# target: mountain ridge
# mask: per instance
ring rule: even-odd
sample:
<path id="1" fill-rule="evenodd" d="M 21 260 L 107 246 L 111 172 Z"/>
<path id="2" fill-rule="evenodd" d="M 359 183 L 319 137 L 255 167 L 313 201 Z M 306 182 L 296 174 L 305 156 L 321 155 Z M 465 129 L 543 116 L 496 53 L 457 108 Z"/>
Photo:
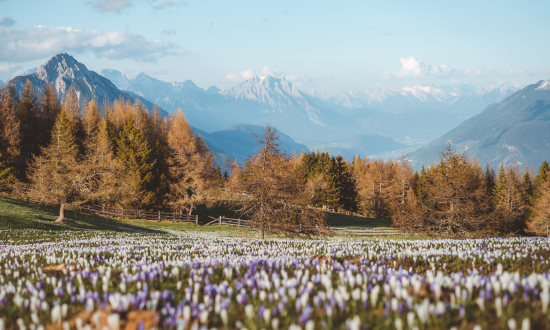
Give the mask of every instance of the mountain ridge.
<path id="1" fill-rule="evenodd" d="M 436 159 L 439 149 L 448 141 L 460 152 L 465 152 L 468 156 L 477 158 L 480 163 L 489 162 L 494 168 L 500 164 L 509 165 L 516 161 L 521 164 L 540 165 L 545 155 L 550 153 L 550 124 L 550 80 L 529 85 L 506 98 L 500 102 L 489 106 L 481 113 L 465 121 L 460 125 L 424 147 L 406 156 L 419 166 L 422 163 L 427 164 L 432 157 Z"/>
<path id="2" fill-rule="evenodd" d="M 117 87 L 109 80 L 93 71 L 87 69 L 85 65 L 79 62 L 67 53 L 63 52 L 54 56 L 42 65 L 37 68 L 34 72 L 27 75 L 15 77 L 10 81 L 15 87 L 18 92 L 22 92 L 27 80 L 31 81 L 39 96 L 44 86 L 48 82 L 52 82 L 56 90 L 58 96 L 62 101 L 70 87 L 74 87 L 81 106 L 88 100 L 93 99 L 101 109 L 104 99 L 113 102 L 121 97 L 126 100 L 135 101 L 140 101 L 149 111 L 153 111 L 154 105 L 144 98 L 130 92 L 121 90 Z M 161 109 L 162 115 L 168 115 L 165 111 Z"/>

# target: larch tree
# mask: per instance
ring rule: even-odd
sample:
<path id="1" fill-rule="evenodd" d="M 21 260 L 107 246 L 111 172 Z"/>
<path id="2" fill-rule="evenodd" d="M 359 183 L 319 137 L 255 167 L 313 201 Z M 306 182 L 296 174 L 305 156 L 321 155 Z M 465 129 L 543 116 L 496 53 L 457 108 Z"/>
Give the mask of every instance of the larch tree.
<path id="1" fill-rule="evenodd" d="M 11 84 L 0 90 L 0 153 L 2 154 L 2 158 L 4 178 L 7 182 L 13 182 L 21 173 L 17 171 L 16 167 L 20 156 L 21 139 L 20 132 L 20 124 L 16 114 L 18 106 L 18 98 L 14 86 Z"/>
<path id="2" fill-rule="evenodd" d="M 208 197 L 218 194 L 219 184 L 214 167 L 214 156 L 207 147 L 203 139 L 199 136 L 195 136 L 185 117 L 179 109 L 175 116 L 172 118 L 168 135 L 169 156 L 168 162 L 170 177 L 170 189 L 169 204 L 172 209 L 180 211 L 186 210 L 190 215 L 197 204 L 204 203 Z"/>
<path id="3" fill-rule="evenodd" d="M 79 191 L 77 183 L 78 149 L 72 129 L 72 124 L 68 113 L 64 109 L 58 117 L 54 126 L 49 146 L 42 150 L 41 156 L 35 156 L 30 167 L 29 174 L 29 180 L 31 187 L 29 194 L 31 198 L 40 202 L 51 205 L 58 205 L 60 208 L 60 214 L 56 222 L 62 223 L 64 219 L 64 211 L 67 204 L 78 200 L 79 196 Z"/>
<path id="4" fill-rule="evenodd" d="M 528 222 L 537 215 L 535 211 L 539 202 L 542 197 L 544 190 L 545 183 L 550 182 L 550 167 L 546 160 L 541 164 L 541 165 L 534 179 L 533 190 L 532 195 L 530 199 L 530 206 L 528 214 Z"/>
<path id="5" fill-rule="evenodd" d="M 401 218 L 394 221 L 401 227 L 432 237 L 436 236 L 447 237 L 477 237 L 495 234 L 500 230 L 498 220 L 492 218 L 490 197 L 485 186 L 482 168 L 471 163 L 465 154 L 458 155 L 448 143 L 441 152 L 441 162 L 437 165 L 432 166 L 427 170 L 425 184 L 427 194 L 423 200 L 408 199 L 412 204 L 407 206 L 408 211 L 401 214 Z"/>
<path id="6" fill-rule="evenodd" d="M 550 182 L 546 181 L 539 186 L 539 190 L 540 196 L 534 209 L 533 210 L 534 215 L 531 219 L 527 226 L 529 231 L 539 235 L 545 235 L 550 238 L 550 230 L 549 232 L 550 224 Z"/>
<path id="7" fill-rule="evenodd" d="M 242 200 L 236 201 L 235 206 L 240 215 L 249 219 L 249 227 L 259 231 L 259 238 L 264 239 L 265 232 L 289 236 L 309 236 L 321 234 L 326 232 L 325 213 L 311 207 L 307 198 L 303 192 L 303 182 L 294 170 L 285 153 L 280 152 L 278 141 L 279 137 L 275 128 L 266 125 L 263 136 L 255 136 L 260 146 L 260 150 L 248 159 L 247 164 L 243 172 L 242 180 L 236 181 L 231 189 L 241 194 Z"/>

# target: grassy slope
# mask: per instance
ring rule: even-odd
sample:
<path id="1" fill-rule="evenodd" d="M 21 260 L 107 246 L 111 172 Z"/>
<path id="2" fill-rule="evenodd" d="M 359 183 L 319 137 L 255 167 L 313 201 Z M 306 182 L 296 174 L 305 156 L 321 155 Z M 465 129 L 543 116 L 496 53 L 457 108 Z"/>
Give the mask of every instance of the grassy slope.
<path id="1" fill-rule="evenodd" d="M 225 236 L 256 237 L 256 232 L 229 226 L 198 226 L 193 224 L 133 220 L 126 219 L 120 220 L 74 211 L 66 211 L 65 225 L 59 225 L 52 223 L 58 217 L 58 208 L 48 207 L 0 195 L 0 230 L 11 229 L 39 229 L 56 231 L 61 230 L 75 230 L 84 229 L 103 230 L 123 232 L 139 232 L 158 233 L 177 232 L 222 234 Z M 390 226 L 391 222 L 383 220 L 363 218 L 331 212 L 327 212 L 327 224 L 336 227 L 377 228 Z M 212 220 L 209 216 L 217 218 L 219 216 L 236 217 L 235 213 L 226 206 L 222 205 L 211 208 L 202 205 L 193 213 L 199 215 L 199 223 L 204 224 Z"/>
<path id="2" fill-rule="evenodd" d="M 57 208 L 43 206 L 25 201 L 15 199 L 4 196 L 0 196 L 0 227 L 3 229 L 33 229 L 56 230 L 79 229 L 85 229 L 106 230 L 124 232 L 155 232 L 154 230 L 125 223 L 117 220 L 70 210 L 65 212 L 66 218 L 64 222 L 67 226 L 54 224 L 53 222 L 58 216 L 59 209 Z"/>

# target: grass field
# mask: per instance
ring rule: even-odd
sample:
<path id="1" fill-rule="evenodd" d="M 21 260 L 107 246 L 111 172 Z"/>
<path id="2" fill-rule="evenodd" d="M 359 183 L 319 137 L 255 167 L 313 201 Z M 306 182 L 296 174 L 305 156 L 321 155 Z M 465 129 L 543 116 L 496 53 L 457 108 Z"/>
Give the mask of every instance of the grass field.
<path id="1" fill-rule="evenodd" d="M 218 236 L 239 237 L 256 237 L 255 231 L 228 226 L 202 226 L 193 224 L 149 221 L 126 219 L 115 219 L 72 210 L 65 211 L 66 218 L 63 225 L 58 225 L 53 222 L 58 216 L 58 208 L 45 206 L 5 196 L 0 196 L 0 229 L 38 229 L 55 231 L 64 230 L 101 230 L 121 232 L 148 233 L 191 233 L 210 234 Z M 377 228 L 391 227 L 391 223 L 385 220 L 364 218 L 346 215 L 333 212 L 327 212 L 327 224 L 332 227 Z M 233 217 L 238 217 L 228 206 L 220 205 L 209 208 L 202 204 L 193 212 L 199 216 L 199 224 L 205 224 L 211 221 L 211 217 L 216 218 L 220 216 Z"/>

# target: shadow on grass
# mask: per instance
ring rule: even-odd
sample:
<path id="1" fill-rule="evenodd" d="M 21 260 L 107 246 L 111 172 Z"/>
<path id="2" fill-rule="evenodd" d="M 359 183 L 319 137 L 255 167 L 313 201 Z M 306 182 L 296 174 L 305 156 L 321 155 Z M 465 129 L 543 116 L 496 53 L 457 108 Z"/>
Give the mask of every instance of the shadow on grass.
<path id="1" fill-rule="evenodd" d="M 21 229 L 69 230 L 79 229 L 104 230 L 122 232 L 151 233 L 165 233 L 164 231 L 136 226 L 113 219 L 73 210 L 65 210 L 65 216 L 64 225 L 60 225 L 53 223 L 58 216 L 59 209 L 54 207 L 50 207 L 37 204 L 22 200 L 15 199 L 5 196 L 0 196 L 0 227 L 4 228 Z"/>

